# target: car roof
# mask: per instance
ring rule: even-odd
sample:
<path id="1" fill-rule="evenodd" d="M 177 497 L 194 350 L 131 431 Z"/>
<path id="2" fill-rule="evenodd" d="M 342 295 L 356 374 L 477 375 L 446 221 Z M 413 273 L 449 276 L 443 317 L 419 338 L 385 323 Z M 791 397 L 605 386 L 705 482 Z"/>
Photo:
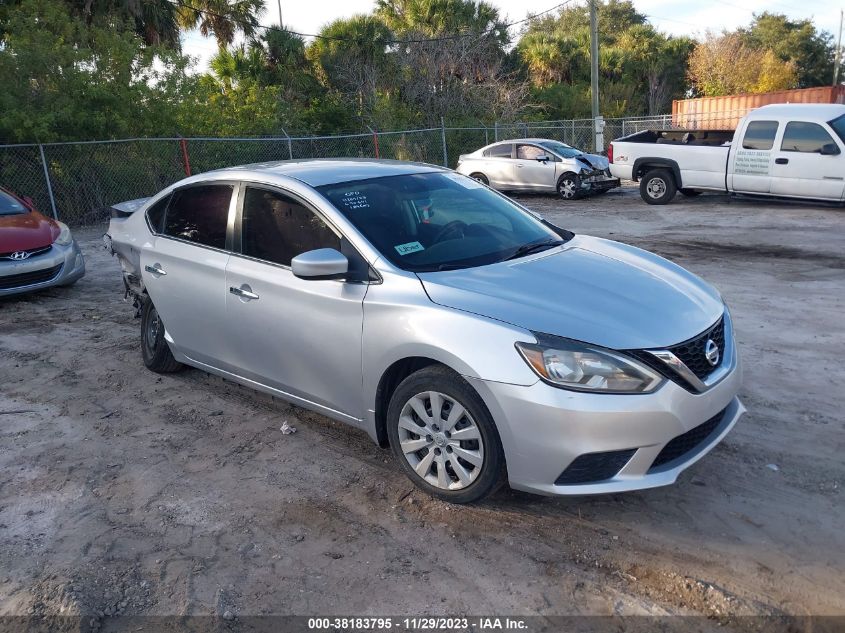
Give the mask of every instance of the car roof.
<path id="1" fill-rule="evenodd" d="M 771 104 L 755 109 L 750 113 L 753 119 L 762 116 L 795 117 L 799 117 L 813 121 L 820 122 L 827 122 L 845 114 L 845 104 Z"/>
<path id="2" fill-rule="evenodd" d="M 373 178 L 411 174 L 443 172 L 445 168 L 425 163 L 390 160 L 345 158 L 341 159 L 319 159 L 291 160 L 249 164 L 211 171 L 197 176 L 213 176 L 217 178 L 224 177 L 236 179 L 252 177 L 282 176 L 296 179 L 312 187 Z"/>
<path id="3" fill-rule="evenodd" d="M 569 145 L 561 141 L 558 141 L 554 139 L 542 138 L 517 138 L 513 139 L 506 139 L 493 143 L 492 145 L 507 143 L 533 143 L 535 144 L 545 142 L 554 142 L 563 144 L 569 146 Z"/>

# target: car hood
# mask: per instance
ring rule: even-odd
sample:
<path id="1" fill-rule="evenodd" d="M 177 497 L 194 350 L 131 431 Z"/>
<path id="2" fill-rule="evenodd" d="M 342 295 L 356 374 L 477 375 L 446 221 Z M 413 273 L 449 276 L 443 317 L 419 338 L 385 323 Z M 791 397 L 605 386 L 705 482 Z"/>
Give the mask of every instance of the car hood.
<path id="1" fill-rule="evenodd" d="M 724 309 L 720 295 L 714 288 L 686 270 L 658 256 L 630 246 L 598 238 L 577 235 L 563 246 L 528 257 L 476 268 L 419 274 L 426 292 L 434 303 L 500 320 L 533 331 L 556 335 L 617 349 L 658 348 L 684 341 L 698 334 L 717 321 Z"/>
<path id="2" fill-rule="evenodd" d="M 56 222 L 36 211 L 32 211 L 21 214 L 7 215 L 0 215 L 0 254 L 11 253 L 16 251 L 37 249 L 50 245 L 59 234 L 60 230 Z"/>
<path id="3" fill-rule="evenodd" d="M 582 154 L 575 158 L 581 162 L 585 163 L 590 169 L 604 170 L 609 168 L 609 160 L 604 156 L 592 154 Z"/>

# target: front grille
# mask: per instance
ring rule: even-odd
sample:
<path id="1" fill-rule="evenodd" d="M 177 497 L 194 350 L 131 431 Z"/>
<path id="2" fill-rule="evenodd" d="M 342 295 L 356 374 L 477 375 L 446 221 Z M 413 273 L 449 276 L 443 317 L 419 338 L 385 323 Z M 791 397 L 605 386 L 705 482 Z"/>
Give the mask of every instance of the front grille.
<path id="1" fill-rule="evenodd" d="M 684 342 L 665 348 L 676 356 L 702 381 L 706 380 L 708 376 L 722 364 L 725 354 L 724 316 L 719 321 L 699 335 Z M 663 362 L 647 351 L 643 350 L 628 350 L 627 352 L 665 377 L 679 384 L 690 391 L 696 391 L 692 385 Z M 705 349 L 707 342 L 711 338 L 719 349 L 719 362 L 714 366 L 709 363 L 705 356 Z"/>
<path id="2" fill-rule="evenodd" d="M 662 466 L 679 458 L 693 451 L 712 435 L 723 419 L 726 409 L 724 409 L 702 424 L 673 439 L 663 448 L 654 461 L 649 471 L 650 473 L 658 469 Z"/>
<path id="3" fill-rule="evenodd" d="M 0 259 L 10 259 L 15 260 L 21 258 L 13 258 L 12 256 L 17 253 L 24 253 L 27 255 L 22 259 L 28 259 L 31 257 L 49 252 L 52 248 L 52 245 L 48 245 L 46 246 L 33 249 L 26 249 L 21 251 L 17 251 L 5 253 L 0 253 Z"/>
<path id="4" fill-rule="evenodd" d="M 52 280 L 58 275 L 62 268 L 62 263 L 51 268 L 45 269 L 13 275 L 0 276 L 0 290 L 18 288 L 32 285 Z"/>
<path id="5" fill-rule="evenodd" d="M 577 457 L 561 474 L 554 483 L 557 485 L 568 485 L 600 482 L 614 477 L 627 463 L 637 449 L 628 449 L 626 450 L 583 454 Z"/>
<path id="6" fill-rule="evenodd" d="M 716 324 L 698 336 L 685 342 L 667 349 L 674 354 L 701 380 L 705 380 L 718 366 L 710 365 L 705 356 L 705 347 L 708 340 L 712 339 L 719 349 L 719 363 L 723 359 L 725 346 L 724 329 L 724 318 L 720 318 Z"/>

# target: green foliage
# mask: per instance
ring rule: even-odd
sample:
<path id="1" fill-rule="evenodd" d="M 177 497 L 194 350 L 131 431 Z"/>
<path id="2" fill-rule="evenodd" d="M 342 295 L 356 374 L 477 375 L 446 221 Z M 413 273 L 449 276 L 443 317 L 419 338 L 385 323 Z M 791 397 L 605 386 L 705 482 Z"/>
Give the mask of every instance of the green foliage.
<path id="1" fill-rule="evenodd" d="M 752 48 L 760 50 L 770 50 L 782 62 L 792 63 L 797 71 L 797 87 L 803 88 L 826 85 L 832 80 L 835 51 L 833 36 L 829 33 L 817 31 L 810 19 L 798 20 L 791 20 L 784 15 L 767 12 L 755 16 L 750 26 L 739 31 L 745 43 Z"/>

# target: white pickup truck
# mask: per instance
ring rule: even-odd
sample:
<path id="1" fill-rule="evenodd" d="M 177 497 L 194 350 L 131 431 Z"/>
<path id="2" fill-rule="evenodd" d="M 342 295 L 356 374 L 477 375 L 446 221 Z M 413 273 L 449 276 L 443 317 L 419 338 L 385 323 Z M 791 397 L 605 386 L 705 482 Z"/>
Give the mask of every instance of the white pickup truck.
<path id="1" fill-rule="evenodd" d="M 608 152 L 611 174 L 617 178 L 639 181 L 641 197 L 649 204 L 665 204 L 671 201 L 677 192 L 690 196 L 706 191 L 832 201 L 845 201 L 845 105 L 829 104 L 784 104 L 759 107 L 741 120 L 735 132 L 703 130 L 642 131 L 613 141 Z"/>

